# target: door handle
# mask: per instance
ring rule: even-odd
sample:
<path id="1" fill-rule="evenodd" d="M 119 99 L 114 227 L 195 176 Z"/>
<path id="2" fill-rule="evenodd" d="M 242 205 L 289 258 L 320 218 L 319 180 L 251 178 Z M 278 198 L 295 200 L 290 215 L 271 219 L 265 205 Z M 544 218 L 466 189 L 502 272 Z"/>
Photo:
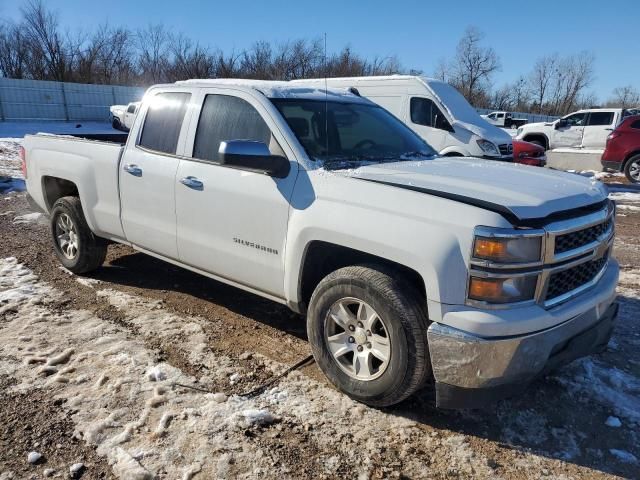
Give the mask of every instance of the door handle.
<path id="1" fill-rule="evenodd" d="M 123 170 L 134 176 L 141 177 L 142 175 L 142 169 L 136 165 L 132 164 L 126 164 L 123 166 Z"/>
<path id="2" fill-rule="evenodd" d="M 203 188 L 203 182 L 192 176 L 188 176 L 181 179 L 180 180 L 181 183 L 186 186 L 190 188 L 198 190 L 202 190 Z"/>

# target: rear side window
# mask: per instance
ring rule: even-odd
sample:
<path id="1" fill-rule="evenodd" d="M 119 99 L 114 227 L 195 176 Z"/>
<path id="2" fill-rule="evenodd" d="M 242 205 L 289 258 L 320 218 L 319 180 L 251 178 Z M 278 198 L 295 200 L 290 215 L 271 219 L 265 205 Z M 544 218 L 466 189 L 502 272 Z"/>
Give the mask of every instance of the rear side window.
<path id="1" fill-rule="evenodd" d="M 426 126 L 437 128 L 436 125 L 436 116 L 439 116 L 441 120 L 445 117 L 432 100 L 418 97 L 412 97 L 410 103 L 410 109 L 411 121 L 416 124 Z"/>
<path id="2" fill-rule="evenodd" d="M 262 142 L 269 146 L 271 138 L 271 131 L 256 109 L 246 101 L 238 97 L 223 95 L 207 95 L 203 105 L 195 137 L 193 153 L 194 158 L 219 162 L 218 150 L 221 142 L 232 140 L 252 140 Z"/>
<path id="3" fill-rule="evenodd" d="M 640 120 L 635 120 L 630 126 L 630 128 L 636 129 L 640 129 Z"/>
<path id="4" fill-rule="evenodd" d="M 592 112 L 589 117 L 588 126 L 598 126 L 609 125 L 613 122 L 613 118 L 614 114 L 613 112 Z"/>
<path id="5" fill-rule="evenodd" d="M 155 151 L 170 154 L 176 154 L 178 140 L 189 100 L 191 95 L 187 93 L 170 92 L 157 94 L 149 100 L 149 105 L 145 119 L 141 136 L 139 142 L 139 146 Z"/>

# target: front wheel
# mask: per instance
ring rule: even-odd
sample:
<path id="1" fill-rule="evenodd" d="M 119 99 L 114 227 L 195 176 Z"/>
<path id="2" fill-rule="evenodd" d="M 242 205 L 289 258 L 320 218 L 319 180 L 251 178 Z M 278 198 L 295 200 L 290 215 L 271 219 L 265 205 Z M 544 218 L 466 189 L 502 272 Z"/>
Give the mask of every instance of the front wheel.
<path id="1" fill-rule="evenodd" d="M 635 183 L 640 183 L 640 155 L 635 155 L 628 160 L 625 165 L 624 172 L 626 177 L 630 182 Z"/>
<path id="2" fill-rule="evenodd" d="M 424 300 L 411 285 L 393 272 L 374 266 L 350 266 L 335 271 L 322 280 L 312 295 L 307 318 L 308 335 L 314 356 L 321 370 L 337 388 L 356 400 L 369 405 L 381 407 L 395 404 L 405 399 L 422 386 L 430 374 L 430 365 L 427 343 L 427 328 L 428 324 Z"/>
<path id="3" fill-rule="evenodd" d="M 68 196 L 58 199 L 51 210 L 51 232 L 56 254 L 61 263 L 69 270 L 77 274 L 87 273 L 98 268 L 104 261 L 107 251 L 107 241 L 94 235 L 86 222 L 79 197 Z"/>

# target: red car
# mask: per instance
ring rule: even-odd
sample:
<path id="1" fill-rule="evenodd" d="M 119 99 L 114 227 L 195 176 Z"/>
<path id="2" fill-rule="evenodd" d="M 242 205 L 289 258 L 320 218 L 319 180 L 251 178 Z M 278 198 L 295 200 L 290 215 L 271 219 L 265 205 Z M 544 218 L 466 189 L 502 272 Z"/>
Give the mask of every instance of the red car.
<path id="1" fill-rule="evenodd" d="M 546 155 L 545 150 L 542 146 L 524 141 L 513 140 L 513 159 L 514 163 L 526 164 L 527 165 L 543 167 L 546 165 Z"/>
<path id="2" fill-rule="evenodd" d="M 626 117 L 622 122 L 607 138 L 606 147 L 601 159 L 603 170 L 613 170 L 617 172 L 623 171 L 627 179 L 631 182 L 636 183 L 640 183 L 640 115 Z"/>

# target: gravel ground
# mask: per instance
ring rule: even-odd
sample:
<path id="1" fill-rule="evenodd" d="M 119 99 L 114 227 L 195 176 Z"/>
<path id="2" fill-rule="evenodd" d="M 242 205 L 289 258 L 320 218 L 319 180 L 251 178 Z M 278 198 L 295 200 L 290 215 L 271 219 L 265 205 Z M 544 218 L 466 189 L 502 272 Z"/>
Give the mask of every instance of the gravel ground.
<path id="1" fill-rule="evenodd" d="M 303 319 L 279 305 L 172 266 L 119 245 L 111 245 L 105 266 L 88 277 L 77 277 L 60 268 L 51 249 L 46 217 L 31 214 L 23 193 L 13 192 L 0 196 L 0 470 L 0 478 L 44 478 L 45 470 L 58 478 L 69 478 L 72 464 L 84 464 L 75 477 L 90 478 L 539 478 L 640 478 L 640 358 L 638 354 L 640 343 L 640 207 L 640 197 L 615 177 L 609 179 L 623 208 L 618 210 L 616 253 L 623 267 L 620 289 L 621 314 L 611 343 L 605 353 L 580 360 L 531 385 L 522 395 L 481 411 L 442 411 L 433 407 L 433 390 L 428 388 L 396 407 L 379 410 L 360 405 L 334 391 L 314 364 L 296 371 L 262 394 L 252 397 L 241 396 L 308 354 Z M 43 456 L 33 465 L 26 458 L 34 450 Z"/>

